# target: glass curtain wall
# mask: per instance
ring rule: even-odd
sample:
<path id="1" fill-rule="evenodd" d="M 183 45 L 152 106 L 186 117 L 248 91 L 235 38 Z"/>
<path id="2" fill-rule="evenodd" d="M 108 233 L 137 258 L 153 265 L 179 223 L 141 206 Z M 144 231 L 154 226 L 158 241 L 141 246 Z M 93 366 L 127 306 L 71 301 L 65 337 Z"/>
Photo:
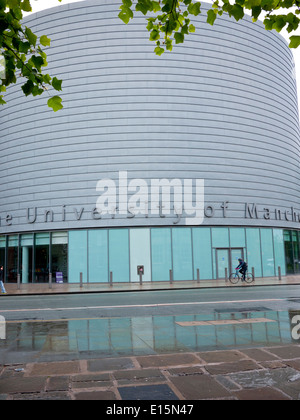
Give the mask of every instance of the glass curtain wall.
<path id="1" fill-rule="evenodd" d="M 64 282 L 68 282 L 68 232 L 53 232 L 51 235 L 51 242 L 50 251 L 51 259 L 50 257 L 51 262 L 52 282 L 58 282 L 62 281 Z"/>
<path id="2" fill-rule="evenodd" d="M 171 269 L 174 281 L 196 280 L 199 272 L 200 280 L 223 278 L 227 269 L 228 274 L 236 266 L 238 257 L 245 257 L 250 271 L 254 268 L 255 277 L 277 276 L 280 268 L 282 275 L 300 273 L 300 231 L 279 229 L 232 227 L 169 227 L 73 230 L 68 232 L 46 232 L 5 235 L 0 236 L 0 263 L 5 267 L 5 282 L 16 282 L 18 273 L 22 283 L 48 282 L 50 273 L 52 273 L 52 281 L 76 283 L 80 282 L 80 273 L 83 273 L 83 282 L 110 282 L 110 272 L 114 282 L 129 282 L 140 281 L 137 272 L 137 265 L 144 265 L 143 281 L 169 281 Z"/>
<path id="3" fill-rule="evenodd" d="M 49 257 L 50 237 L 50 233 L 39 233 L 35 235 L 35 252 L 34 256 L 35 270 L 35 276 L 34 281 L 37 283 L 43 283 L 48 282 L 49 278 L 49 268 L 50 264 Z"/>
<path id="4" fill-rule="evenodd" d="M 7 281 L 13 283 L 17 282 L 18 266 L 18 235 L 12 235 L 8 237 L 7 258 L 6 266 L 7 268 L 6 272 L 7 280 Z"/>
<path id="5" fill-rule="evenodd" d="M 286 263 L 287 274 L 296 274 L 300 272 L 300 254 L 299 249 L 300 235 L 300 231 L 292 231 L 284 230 L 284 244 Z"/>
<path id="6" fill-rule="evenodd" d="M 49 281 L 49 274 L 53 269 L 54 275 L 53 281 L 56 281 L 56 273 L 59 272 L 63 281 L 68 281 L 68 232 L 46 232 L 44 233 L 29 233 L 17 235 L 0 236 L 0 263 L 5 267 L 5 281 L 11 283 L 17 282 L 17 275 L 20 274 L 20 280 L 22 284 L 33 283 L 43 283 Z"/>
<path id="7" fill-rule="evenodd" d="M 33 270 L 33 236 L 35 236 L 32 233 L 28 234 L 22 234 L 20 241 L 20 279 L 23 284 L 30 283 L 32 282 Z"/>

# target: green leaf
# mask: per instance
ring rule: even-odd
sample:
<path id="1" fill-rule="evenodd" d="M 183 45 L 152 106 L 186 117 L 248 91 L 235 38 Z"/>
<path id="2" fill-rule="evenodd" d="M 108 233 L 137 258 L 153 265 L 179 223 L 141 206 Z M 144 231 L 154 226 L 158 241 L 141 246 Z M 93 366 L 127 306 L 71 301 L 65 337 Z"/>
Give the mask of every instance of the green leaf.
<path id="1" fill-rule="evenodd" d="M 64 107 L 63 106 L 62 103 L 61 105 L 62 100 L 59 96 L 55 96 L 51 98 L 50 98 L 47 103 L 50 108 L 52 108 L 54 112 L 56 112 Z"/>
<path id="2" fill-rule="evenodd" d="M 23 0 L 21 3 L 21 8 L 23 11 L 30 12 L 32 11 L 31 5 L 29 0 Z"/>
<path id="3" fill-rule="evenodd" d="M 188 28 L 188 29 L 190 33 L 194 33 L 196 29 L 194 25 L 192 24 L 190 24 Z"/>
<path id="4" fill-rule="evenodd" d="M 37 36 L 32 32 L 30 28 L 26 27 L 25 30 L 25 34 L 29 42 L 34 46 L 36 46 L 37 38 Z"/>
<path id="5" fill-rule="evenodd" d="M 244 16 L 244 14 L 243 7 L 242 7 L 237 4 L 235 4 L 231 9 L 231 13 L 230 13 L 237 21 L 243 18 Z"/>
<path id="6" fill-rule="evenodd" d="M 176 44 L 183 43 L 184 41 L 184 34 L 180 33 L 181 32 L 177 32 L 174 34 L 175 42 Z"/>
<path id="7" fill-rule="evenodd" d="M 290 40 L 289 48 L 297 48 L 300 44 L 300 36 L 292 36 L 291 35 Z"/>
<path id="8" fill-rule="evenodd" d="M 52 81 L 52 85 L 54 88 L 54 89 L 59 91 L 63 89 L 61 87 L 62 83 L 62 80 L 58 80 L 55 76 Z"/>
<path id="9" fill-rule="evenodd" d="M 150 38 L 148 38 L 152 41 L 155 41 L 159 39 L 160 38 L 160 34 L 158 30 L 157 29 L 153 29 L 150 34 Z"/>
<path id="10" fill-rule="evenodd" d="M 197 16 L 201 13 L 200 6 L 201 8 L 201 3 L 199 2 L 195 2 L 197 3 L 192 3 L 188 5 L 188 12 L 193 15 L 196 16 Z"/>
<path id="11" fill-rule="evenodd" d="M 44 35 L 40 37 L 40 41 L 41 45 L 46 46 L 50 46 L 51 40 L 45 35 Z"/>
<path id="12" fill-rule="evenodd" d="M 118 15 L 119 18 L 126 24 L 128 24 L 131 18 L 133 18 L 133 11 L 132 13 L 131 9 L 127 9 L 125 10 L 121 10 L 121 11 Z"/>
<path id="13" fill-rule="evenodd" d="M 33 90 L 34 86 L 33 82 L 30 80 L 29 80 L 21 87 L 25 95 L 27 96 L 31 94 Z"/>
<path id="14" fill-rule="evenodd" d="M 160 56 L 164 53 L 164 49 L 158 46 L 154 49 L 155 54 Z"/>
<path id="15" fill-rule="evenodd" d="M 209 11 L 208 9 L 207 16 L 207 23 L 210 23 L 208 24 L 213 25 L 217 16 L 215 12 L 213 11 L 215 10 L 210 9 Z"/>

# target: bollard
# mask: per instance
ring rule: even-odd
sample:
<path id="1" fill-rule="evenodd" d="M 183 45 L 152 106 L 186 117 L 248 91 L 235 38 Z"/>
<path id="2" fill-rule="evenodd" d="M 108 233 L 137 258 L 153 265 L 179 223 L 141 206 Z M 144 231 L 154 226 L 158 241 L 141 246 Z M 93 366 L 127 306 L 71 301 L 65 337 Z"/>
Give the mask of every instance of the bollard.
<path id="1" fill-rule="evenodd" d="M 49 289 L 52 289 L 52 273 L 49 273 Z"/>
<path id="2" fill-rule="evenodd" d="M 281 279 L 281 268 L 282 267 L 278 266 L 278 277 L 280 281 Z"/>
<path id="3" fill-rule="evenodd" d="M 228 280 L 228 269 L 226 266 L 225 271 L 225 282 L 229 281 Z"/>
<path id="4" fill-rule="evenodd" d="M 20 274 L 17 274 L 17 289 L 20 290 Z"/>
<path id="5" fill-rule="evenodd" d="M 169 272 L 170 283 L 172 284 L 173 282 L 173 276 L 172 269 L 170 269 Z"/>
<path id="6" fill-rule="evenodd" d="M 84 273 L 80 272 L 80 288 L 83 287 L 83 274 Z"/>
<path id="7" fill-rule="evenodd" d="M 113 284 L 113 273 L 114 272 L 110 271 L 110 284 L 111 288 Z"/>
<path id="8" fill-rule="evenodd" d="M 139 280 L 141 286 L 142 284 L 142 277 L 143 275 L 141 269 L 139 272 Z"/>
<path id="9" fill-rule="evenodd" d="M 255 279 L 255 270 L 253 266 L 251 269 L 251 270 L 254 281 Z"/>
<path id="10" fill-rule="evenodd" d="M 197 283 L 200 283 L 200 275 L 199 268 L 197 268 Z"/>

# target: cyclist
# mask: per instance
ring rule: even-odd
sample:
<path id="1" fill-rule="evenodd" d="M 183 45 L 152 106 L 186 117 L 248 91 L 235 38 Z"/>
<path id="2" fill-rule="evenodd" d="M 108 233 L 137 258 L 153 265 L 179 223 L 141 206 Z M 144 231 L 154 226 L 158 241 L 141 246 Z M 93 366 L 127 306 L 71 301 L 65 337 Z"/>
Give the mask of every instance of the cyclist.
<path id="1" fill-rule="evenodd" d="M 242 281 L 246 281 L 245 280 L 247 269 L 248 267 L 246 262 L 241 258 L 239 258 L 238 261 L 239 261 L 239 265 L 236 268 L 236 270 L 240 270 L 239 271 L 242 275 Z"/>

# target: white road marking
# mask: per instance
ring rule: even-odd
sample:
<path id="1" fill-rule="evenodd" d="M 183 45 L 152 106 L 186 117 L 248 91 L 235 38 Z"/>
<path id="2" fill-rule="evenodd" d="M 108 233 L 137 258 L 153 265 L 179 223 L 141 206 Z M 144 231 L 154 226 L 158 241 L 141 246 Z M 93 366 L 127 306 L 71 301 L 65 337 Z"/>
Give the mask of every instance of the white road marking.
<path id="1" fill-rule="evenodd" d="M 195 305 L 208 305 L 219 304 L 226 303 L 224 304 L 242 303 L 269 302 L 284 301 L 287 299 L 284 298 L 280 299 L 267 299 L 245 300 L 223 301 L 196 302 L 187 302 L 169 303 L 147 304 L 120 305 L 106 306 L 93 306 L 73 307 L 67 308 L 69 307 L 55 308 L 37 308 L 33 309 L 29 308 L 19 309 L 9 309 L 1 310 L 0 308 L 0 313 L 21 312 L 53 311 L 75 310 L 98 309 L 109 309 L 114 308 L 112 309 L 120 308 L 151 307 L 172 306 Z"/>

